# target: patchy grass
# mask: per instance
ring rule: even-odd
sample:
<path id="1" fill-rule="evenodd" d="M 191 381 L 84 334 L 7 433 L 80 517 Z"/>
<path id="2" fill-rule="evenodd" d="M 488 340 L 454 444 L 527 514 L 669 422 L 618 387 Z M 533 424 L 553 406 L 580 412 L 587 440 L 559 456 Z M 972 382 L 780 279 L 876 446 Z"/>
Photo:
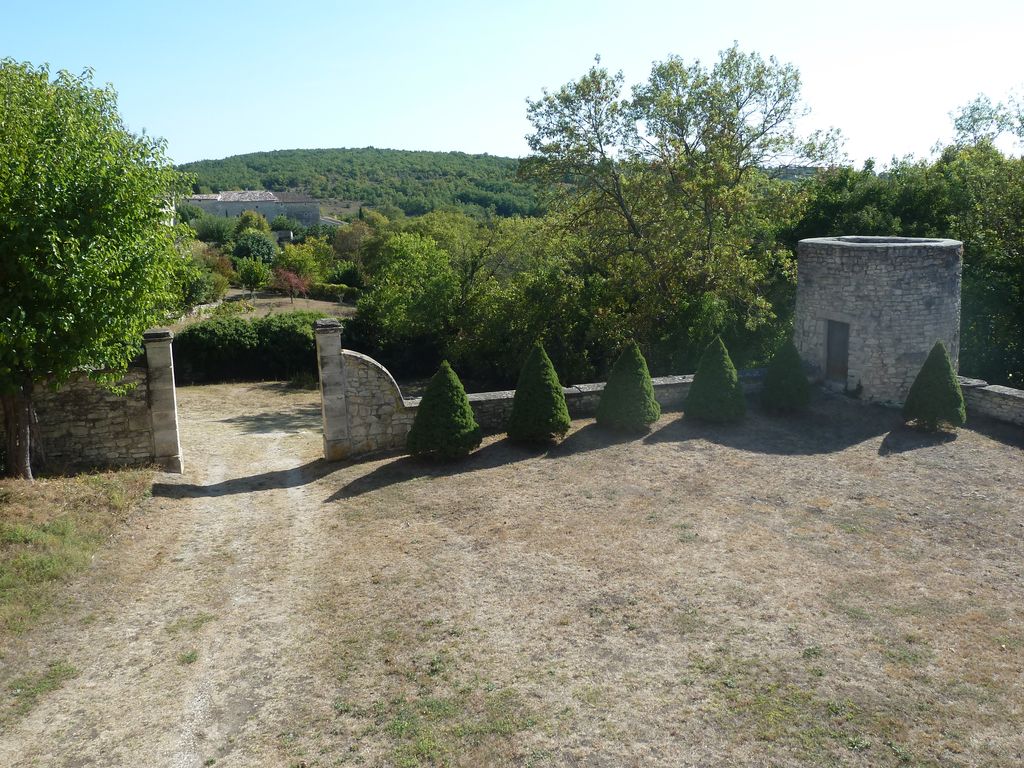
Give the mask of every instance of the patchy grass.
<path id="1" fill-rule="evenodd" d="M 0 634 L 23 632 L 56 601 L 64 583 L 89 563 L 95 550 L 122 526 L 138 503 L 149 494 L 152 478 L 150 470 L 126 470 L 64 478 L 47 478 L 31 483 L 0 479 Z"/>
<path id="2" fill-rule="evenodd" d="M 195 663 L 198 659 L 199 655 L 197 649 L 190 649 L 190 650 L 183 652 L 178 655 L 178 663 L 181 665 L 190 665 Z"/>
<path id="3" fill-rule="evenodd" d="M 10 702 L 8 710 L 0 714 L 0 722 L 9 718 L 23 715 L 32 709 L 41 697 L 60 688 L 66 681 L 77 677 L 79 671 L 65 661 L 57 661 L 49 664 L 44 670 L 14 679 L 8 685 L 8 692 L 10 696 Z"/>
<path id="4" fill-rule="evenodd" d="M 165 630 L 174 637 L 183 633 L 193 633 L 197 632 L 208 623 L 216 619 L 215 615 L 205 612 L 190 612 L 168 623 Z"/>
<path id="5" fill-rule="evenodd" d="M 662 419 L 649 437 L 626 441 L 605 436 L 587 423 L 577 423 L 563 444 L 537 455 L 493 437 L 461 464 L 441 467 L 387 457 L 342 469 L 321 485 L 336 521 L 328 538 L 331 560 L 346 566 L 326 573 L 315 625 L 331 646 L 322 651 L 332 713 L 295 722 L 289 751 L 309 764 L 470 765 L 887 765 L 944 766 L 1011 765 L 1024 750 L 1024 706 L 1019 684 L 1024 612 L 1019 553 L 1024 545 L 1021 437 L 961 431 L 956 440 L 899 450 L 897 413 L 831 399 L 798 419 L 767 418 L 754 411 L 742 427 L 695 426 L 673 414 Z"/>

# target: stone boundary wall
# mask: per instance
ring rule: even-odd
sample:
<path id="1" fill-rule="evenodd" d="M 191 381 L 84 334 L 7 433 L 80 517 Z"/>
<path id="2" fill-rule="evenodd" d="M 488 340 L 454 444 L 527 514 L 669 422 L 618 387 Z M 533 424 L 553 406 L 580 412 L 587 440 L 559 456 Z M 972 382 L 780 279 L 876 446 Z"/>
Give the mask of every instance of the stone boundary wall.
<path id="1" fill-rule="evenodd" d="M 33 458 L 34 465 L 39 459 L 42 470 L 51 472 L 112 467 L 138 466 L 156 463 L 167 471 L 180 473 L 183 469 L 179 438 L 171 352 L 171 331 L 155 330 L 144 334 L 145 356 L 129 369 L 119 386 L 128 388 L 123 394 L 118 394 L 82 375 L 73 378 L 56 391 L 38 384 L 32 395 L 37 421 L 35 434 L 39 450 Z M 3 424 L 0 416 L 0 437 L 3 433 Z"/>
<path id="2" fill-rule="evenodd" d="M 340 460 L 378 451 L 403 449 L 421 398 L 405 399 L 390 373 L 376 361 L 364 355 L 341 347 L 341 325 L 336 319 L 324 319 L 316 322 L 316 341 L 320 373 L 323 422 L 324 457 L 328 460 Z M 490 433 L 503 431 L 513 408 L 514 390 L 469 394 L 468 398 L 477 420 L 483 430 Z M 653 378 L 652 382 L 656 398 L 664 411 L 680 411 L 693 379 L 692 375 Z M 573 419 L 594 416 L 605 383 L 581 384 L 564 389 L 568 409 Z M 748 393 L 759 388 L 763 370 L 740 371 L 741 384 Z"/>
<path id="3" fill-rule="evenodd" d="M 468 398 L 478 423 L 484 431 L 490 433 L 503 431 L 511 415 L 515 390 L 468 394 Z M 692 383 L 693 375 L 678 375 L 680 376 L 653 377 L 652 381 L 655 397 L 664 412 L 681 411 L 686 396 Z M 575 419 L 595 416 L 605 382 L 578 385 L 563 389 L 570 416 Z M 745 392 L 749 393 L 759 389 L 764 369 L 739 370 L 740 381 Z M 404 400 L 407 410 L 418 408 L 420 398 Z"/>
<path id="4" fill-rule="evenodd" d="M 999 385 L 989 385 L 983 380 L 960 377 L 960 382 L 968 414 L 980 414 L 1001 421 L 1024 427 L 1024 391 Z"/>

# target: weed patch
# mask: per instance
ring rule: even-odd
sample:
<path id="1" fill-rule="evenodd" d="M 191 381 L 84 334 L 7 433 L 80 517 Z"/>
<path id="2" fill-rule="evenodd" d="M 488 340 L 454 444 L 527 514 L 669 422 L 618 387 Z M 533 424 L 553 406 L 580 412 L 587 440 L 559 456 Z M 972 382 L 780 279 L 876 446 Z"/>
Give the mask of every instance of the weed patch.
<path id="1" fill-rule="evenodd" d="M 150 491 L 152 474 L 149 470 L 126 470 L 69 478 L 41 479 L 32 484 L 11 480 L 0 481 L 0 634 L 22 632 L 32 625 L 59 597 L 60 586 L 88 564 L 96 550 L 126 520 L 131 511 Z"/>

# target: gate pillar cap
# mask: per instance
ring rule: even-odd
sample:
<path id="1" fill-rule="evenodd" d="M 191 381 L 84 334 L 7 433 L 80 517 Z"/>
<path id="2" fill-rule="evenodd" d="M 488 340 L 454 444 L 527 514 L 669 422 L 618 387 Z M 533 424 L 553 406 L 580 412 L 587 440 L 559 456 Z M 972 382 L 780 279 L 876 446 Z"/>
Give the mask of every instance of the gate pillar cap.
<path id="1" fill-rule="evenodd" d="M 315 333 L 329 333 L 339 331 L 341 327 L 341 322 L 335 318 L 323 318 L 315 321 L 314 326 Z"/>

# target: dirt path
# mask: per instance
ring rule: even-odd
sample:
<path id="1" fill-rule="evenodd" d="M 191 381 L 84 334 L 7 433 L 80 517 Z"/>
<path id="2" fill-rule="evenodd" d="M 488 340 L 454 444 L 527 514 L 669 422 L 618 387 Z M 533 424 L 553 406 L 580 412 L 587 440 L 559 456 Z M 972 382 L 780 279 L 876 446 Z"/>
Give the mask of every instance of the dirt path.
<path id="1" fill-rule="evenodd" d="M 177 766 L 274 764 L 270 756 L 281 736 L 277 729 L 310 683 L 303 658 L 311 630 L 302 618 L 318 569 L 319 518 L 300 492 L 316 468 L 320 444 L 317 392 L 290 392 L 272 385 L 188 388 L 179 391 L 186 475 L 160 478 L 148 507 L 122 543 L 108 549 L 74 596 L 72 610 L 31 632 L 8 657 L 27 669 L 63 660 L 79 673 L 0 736 L 0 766 Z"/>

